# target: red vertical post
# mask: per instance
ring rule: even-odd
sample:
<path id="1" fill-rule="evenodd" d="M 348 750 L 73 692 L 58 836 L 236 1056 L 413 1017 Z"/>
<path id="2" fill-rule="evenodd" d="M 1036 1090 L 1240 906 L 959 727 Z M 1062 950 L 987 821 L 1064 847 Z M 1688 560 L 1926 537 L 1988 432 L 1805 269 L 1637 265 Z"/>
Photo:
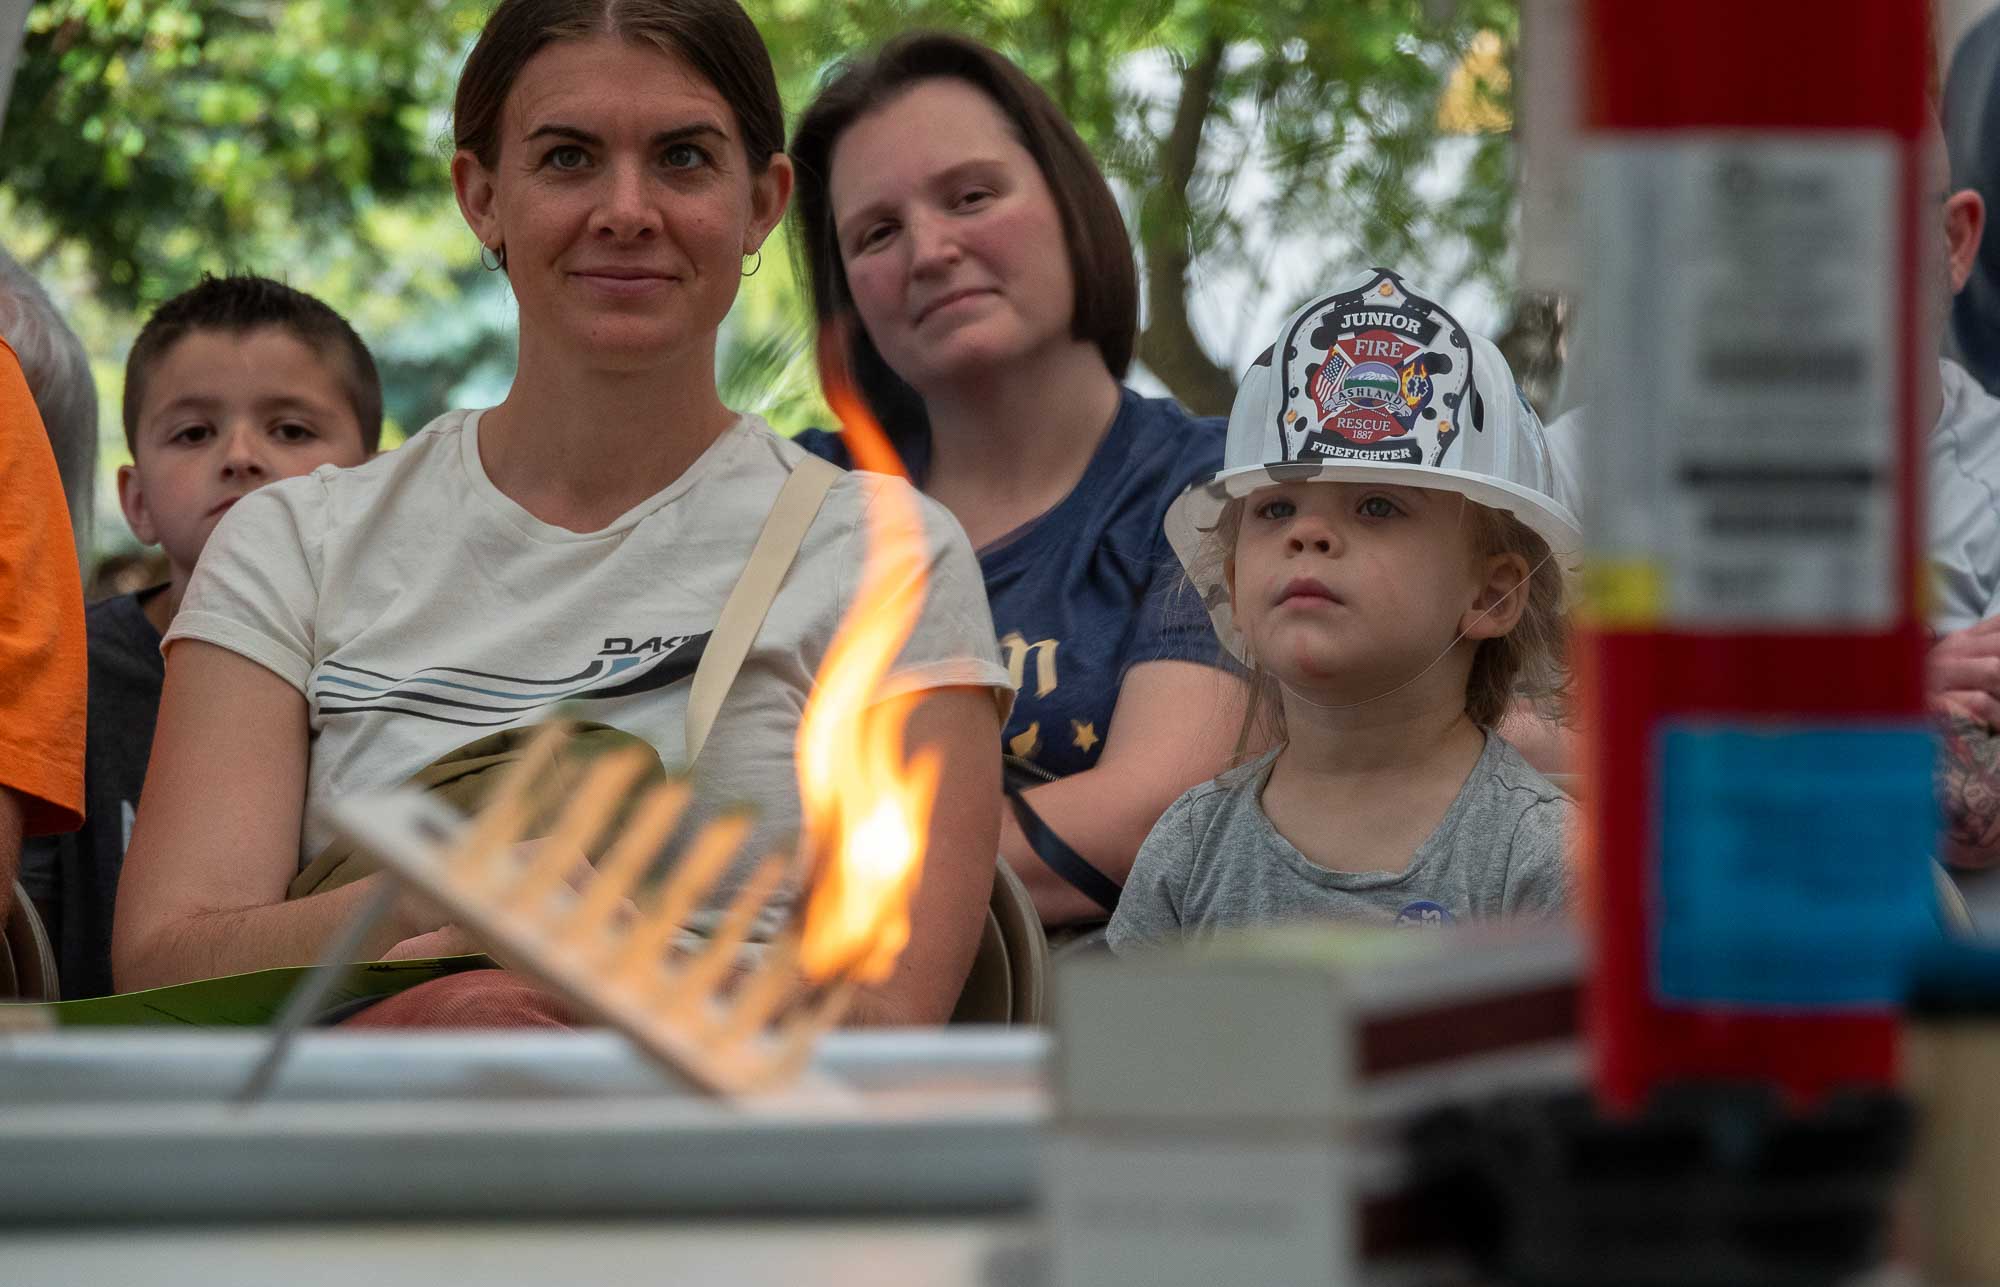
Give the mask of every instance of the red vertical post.
<path id="1" fill-rule="evenodd" d="M 1927 160 L 1921 147 L 1931 43 L 1921 4 L 1895 0 L 1585 0 L 1584 196 L 1589 273 L 1577 353 L 1588 395 L 1586 627 L 1578 651 L 1588 746 L 1586 878 L 1595 954 L 1589 1005 L 1596 1091 L 1609 1108 L 1632 1109 L 1664 1081 L 1724 1078 L 1770 1081 L 1803 1103 L 1843 1084 L 1888 1082 L 1896 1074 L 1895 953 L 1924 914 L 1935 814 L 1923 717 L 1918 363 L 1935 357 L 1917 296 Z"/>

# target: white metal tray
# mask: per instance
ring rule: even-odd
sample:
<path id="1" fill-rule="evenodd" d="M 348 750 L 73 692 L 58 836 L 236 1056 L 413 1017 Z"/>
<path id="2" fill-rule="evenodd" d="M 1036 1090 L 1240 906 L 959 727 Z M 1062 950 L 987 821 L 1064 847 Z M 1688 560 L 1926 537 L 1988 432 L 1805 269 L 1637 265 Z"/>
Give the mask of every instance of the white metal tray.
<path id="1" fill-rule="evenodd" d="M 779 1096 L 739 1110 L 675 1085 L 614 1034 L 312 1034 L 301 1039 L 268 1101 L 245 1108 L 228 1103 L 265 1047 L 257 1034 L 58 1032 L 0 1036 L 0 1224 L 155 1221 L 690 1215 L 1022 1213 L 1032 1208 L 1047 1105 L 1042 1074 L 1047 1042 L 1039 1031 L 945 1030 L 833 1034 L 820 1049 L 814 1070 L 855 1093 Z"/>

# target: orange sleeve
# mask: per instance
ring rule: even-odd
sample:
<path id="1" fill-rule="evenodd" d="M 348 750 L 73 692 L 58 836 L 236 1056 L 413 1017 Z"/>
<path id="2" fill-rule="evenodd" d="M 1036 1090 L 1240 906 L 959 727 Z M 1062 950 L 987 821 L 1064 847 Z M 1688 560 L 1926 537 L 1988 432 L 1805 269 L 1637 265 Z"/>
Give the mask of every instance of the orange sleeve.
<path id="1" fill-rule="evenodd" d="M 51 446 L 13 350 L 0 340 L 0 654 L 0 784 L 21 796 L 27 836 L 74 830 L 82 821 L 87 676 L 85 631 L 79 570 L 66 506 Z"/>

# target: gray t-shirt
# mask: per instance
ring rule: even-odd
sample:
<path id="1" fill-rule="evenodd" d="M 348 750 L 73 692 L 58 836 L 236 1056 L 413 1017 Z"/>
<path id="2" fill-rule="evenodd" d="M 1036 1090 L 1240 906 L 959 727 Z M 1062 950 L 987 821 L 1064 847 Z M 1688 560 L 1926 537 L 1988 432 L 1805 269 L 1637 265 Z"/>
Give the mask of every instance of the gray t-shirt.
<path id="1" fill-rule="evenodd" d="M 1308 859 L 1276 830 L 1260 805 L 1277 751 L 1188 791 L 1169 808 L 1144 842 L 1108 930 L 1108 943 L 1117 952 L 1240 926 L 1301 919 L 1326 919 L 1429 927 L 1467 919 L 1559 913 L 1569 897 L 1563 838 L 1576 806 L 1500 737 L 1489 732 L 1482 754 L 1439 824 L 1401 872 L 1346 872 L 1328 869 Z"/>

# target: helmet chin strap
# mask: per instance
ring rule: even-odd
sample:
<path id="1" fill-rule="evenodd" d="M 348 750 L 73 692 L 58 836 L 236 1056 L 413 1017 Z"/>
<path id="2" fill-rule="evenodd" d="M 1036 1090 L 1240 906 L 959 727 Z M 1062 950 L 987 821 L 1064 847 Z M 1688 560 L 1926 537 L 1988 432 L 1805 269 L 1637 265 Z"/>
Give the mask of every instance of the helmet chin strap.
<path id="1" fill-rule="evenodd" d="M 1438 665 L 1458 644 L 1466 638 L 1471 630 L 1504 603 L 1511 594 L 1531 583 L 1533 576 L 1555 556 L 1551 550 L 1527 575 L 1505 592 L 1463 628 L 1427 665 L 1404 681 L 1372 697 L 1353 702 L 1332 704 L 1319 702 L 1307 697 L 1282 679 L 1278 680 L 1280 687 L 1293 698 L 1311 707 L 1322 710 L 1335 711 L 1356 709 L 1390 697 L 1415 684 Z"/>

